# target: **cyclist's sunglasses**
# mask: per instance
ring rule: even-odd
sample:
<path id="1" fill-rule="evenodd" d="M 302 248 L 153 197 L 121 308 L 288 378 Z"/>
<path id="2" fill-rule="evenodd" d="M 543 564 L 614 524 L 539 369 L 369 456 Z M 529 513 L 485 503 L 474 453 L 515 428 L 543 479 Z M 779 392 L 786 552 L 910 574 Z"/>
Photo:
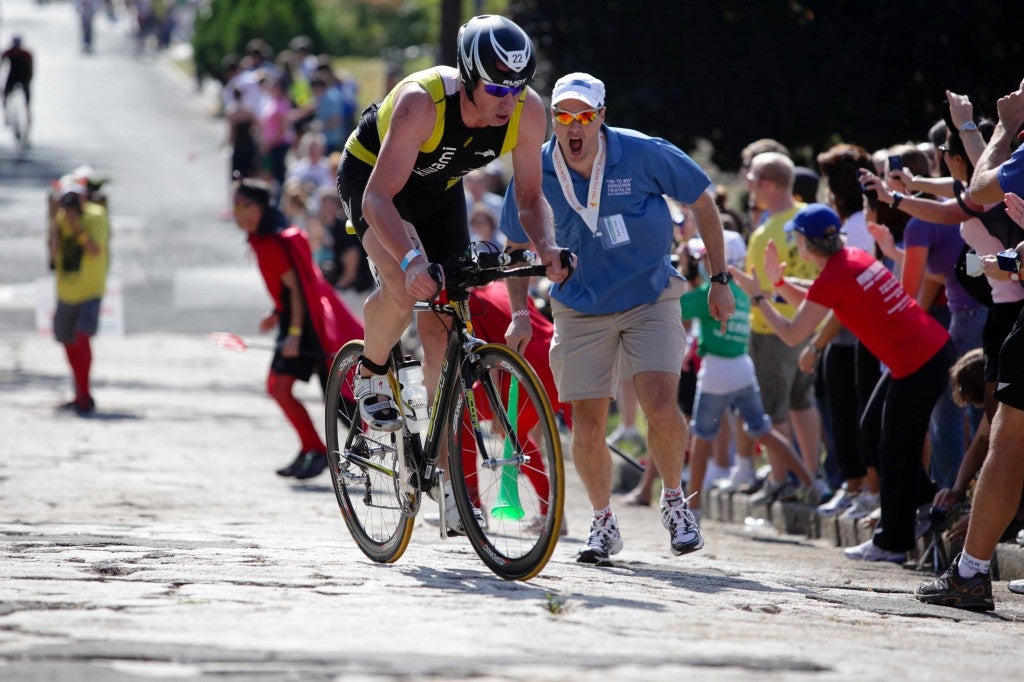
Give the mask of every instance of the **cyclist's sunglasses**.
<path id="1" fill-rule="evenodd" d="M 588 125 L 594 121 L 600 112 L 600 109 L 589 109 L 577 113 L 573 113 L 558 109 L 552 108 L 553 117 L 556 122 L 563 125 L 570 125 L 574 120 L 578 120 L 583 125 Z"/>
<path id="2" fill-rule="evenodd" d="M 487 94 L 500 98 L 509 95 L 517 96 L 525 90 L 527 86 L 526 84 L 512 87 L 504 86 L 484 81 L 484 89 Z"/>

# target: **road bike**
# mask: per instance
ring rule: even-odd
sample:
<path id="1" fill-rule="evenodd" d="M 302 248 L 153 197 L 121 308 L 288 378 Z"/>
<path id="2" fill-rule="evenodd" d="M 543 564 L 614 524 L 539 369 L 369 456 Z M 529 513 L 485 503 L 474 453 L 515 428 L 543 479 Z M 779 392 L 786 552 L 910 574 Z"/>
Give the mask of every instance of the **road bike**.
<path id="1" fill-rule="evenodd" d="M 27 99 L 21 83 L 16 83 L 6 99 L 4 111 L 5 120 L 11 129 L 15 139 L 17 154 L 19 159 L 25 157 L 29 146 L 29 136 L 30 120 Z"/>
<path id="2" fill-rule="evenodd" d="M 451 484 L 462 526 L 477 555 L 496 575 L 509 580 L 528 580 L 542 571 L 556 546 L 563 517 L 564 471 L 561 439 L 551 404 L 534 370 L 521 355 L 503 344 L 487 343 L 473 336 L 467 289 L 510 277 L 544 275 L 545 269 L 528 250 L 507 254 L 479 252 L 474 248 L 443 266 L 445 289 L 433 301 L 416 303 L 415 312 L 447 317 L 448 339 L 428 423 L 422 436 L 418 434 L 398 381 L 400 367 L 409 362 L 400 342 L 392 349 L 388 363 L 392 393 L 405 417 L 402 429 L 393 432 L 375 431 L 360 418 L 352 389 L 363 341 L 350 341 L 339 351 L 330 369 L 326 397 L 326 427 L 329 469 L 341 512 L 357 545 L 370 559 L 382 563 L 396 562 L 407 548 L 424 492 L 438 503 L 441 538 L 447 537 L 443 485 L 442 452 L 447 452 Z"/>

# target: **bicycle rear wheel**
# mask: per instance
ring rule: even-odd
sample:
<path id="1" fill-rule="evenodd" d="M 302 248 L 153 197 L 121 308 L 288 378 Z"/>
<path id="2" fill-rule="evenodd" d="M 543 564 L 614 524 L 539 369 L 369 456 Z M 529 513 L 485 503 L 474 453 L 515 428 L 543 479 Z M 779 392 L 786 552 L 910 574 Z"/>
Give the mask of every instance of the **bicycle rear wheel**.
<path id="1" fill-rule="evenodd" d="M 349 531 L 359 547 L 370 559 L 382 563 L 393 563 L 404 553 L 411 537 L 414 518 L 406 512 L 413 500 L 403 505 L 397 482 L 401 466 L 403 430 L 391 433 L 372 430 L 359 417 L 353 391 L 357 362 L 363 350 L 362 341 L 350 341 L 338 353 L 330 370 L 326 398 L 326 428 L 329 468 L 338 503 Z"/>
<path id="2" fill-rule="evenodd" d="M 449 466 L 457 504 L 470 542 L 484 563 L 497 575 L 508 580 L 527 580 L 542 571 L 554 550 L 563 518 L 564 474 L 561 441 L 550 403 L 536 375 L 525 359 L 504 345 L 483 345 L 465 363 L 463 376 L 466 380 L 453 395 L 449 436 Z M 484 523 L 476 521 L 473 508 L 483 511 Z"/>

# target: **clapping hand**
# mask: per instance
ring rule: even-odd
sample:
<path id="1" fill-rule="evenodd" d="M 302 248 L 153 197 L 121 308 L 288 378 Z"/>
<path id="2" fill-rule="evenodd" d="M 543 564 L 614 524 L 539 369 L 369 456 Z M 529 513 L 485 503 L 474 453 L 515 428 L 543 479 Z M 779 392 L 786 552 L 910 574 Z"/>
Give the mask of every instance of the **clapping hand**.
<path id="1" fill-rule="evenodd" d="M 1012 192 L 1007 192 L 1004 197 L 1007 215 L 1019 225 L 1024 228 L 1024 200 L 1018 195 Z"/>

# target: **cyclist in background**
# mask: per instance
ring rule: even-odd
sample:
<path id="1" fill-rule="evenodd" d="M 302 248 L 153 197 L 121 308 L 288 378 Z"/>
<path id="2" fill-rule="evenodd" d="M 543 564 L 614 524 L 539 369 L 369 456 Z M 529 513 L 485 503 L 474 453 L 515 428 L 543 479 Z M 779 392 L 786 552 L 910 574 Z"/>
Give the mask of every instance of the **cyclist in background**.
<path id="1" fill-rule="evenodd" d="M 22 47 L 22 40 L 20 36 L 14 36 L 10 47 L 0 55 L 0 70 L 5 62 L 9 62 L 9 67 L 3 93 L 3 104 L 5 115 L 5 124 L 10 125 L 7 113 L 7 104 L 9 96 L 16 86 L 20 85 L 24 93 L 29 118 L 31 122 L 31 112 L 30 99 L 31 91 L 30 86 L 33 75 L 33 58 L 31 52 Z"/>
<path id="2" fill-rule="evenodd" d="M 386 375 L 389 351 L 410 323 L 414 302 L 434 297 L 438 285 L 428 267 L 465 251 L 469 244 L 468 220 L 462 176 L 510 151 L 518 183 L 515 198 L 521 220 L 545 265 L 549 279 L 560 283 L 568 274 L 560 265 L 560 250 L 555 242 L 549 207 L 542 192 L 540 148 L 546 133 L 546 115 L 540 96 L 527 85 L 535 72 L 536 58 L 530 38 L 517 24 L 499 15 L 476 16 L 459 29 L 457 67 L 438 66 L 415 73 L 402 80 L 379 105 L 369 107 L 345 146 L 338 174 L 338 186 L 345 210 L 378 274 L 378 286 L 365 303 L 366 340 L 356 385 L 362 418 L 376 429 L 396 431 L 402 424 Z M 419 317 L 417 330 L 424 348 L 424 373 L 433 391 L 447 334 L 441 320 L 425 314 Z"/>

